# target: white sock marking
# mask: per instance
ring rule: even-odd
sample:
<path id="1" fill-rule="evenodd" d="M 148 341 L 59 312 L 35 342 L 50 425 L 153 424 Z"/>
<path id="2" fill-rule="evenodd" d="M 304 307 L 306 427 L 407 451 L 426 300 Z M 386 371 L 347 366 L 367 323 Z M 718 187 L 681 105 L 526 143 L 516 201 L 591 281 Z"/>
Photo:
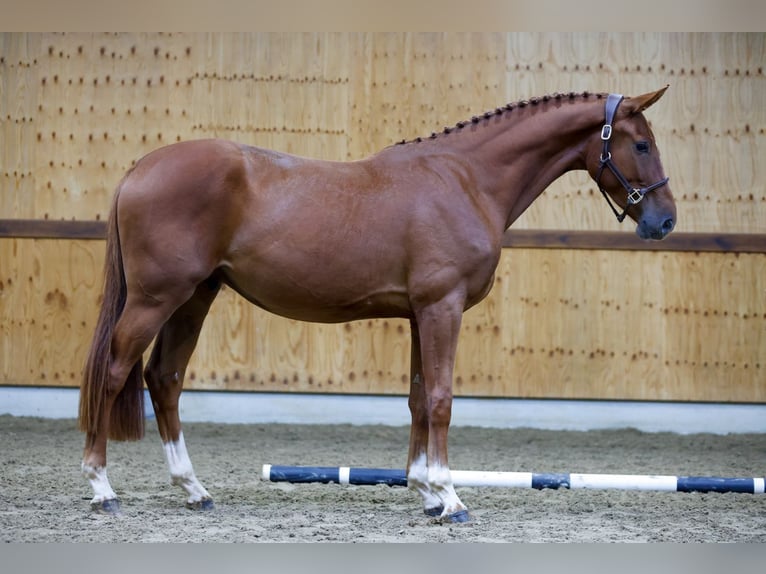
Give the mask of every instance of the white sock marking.
<path id="1" fill-rule="evenodd" d="M 208 492 L 196 478 L 185 444 L 183 433 L 180 433 L 177 441 L 171 441 L 163 444 L 163 448 L 166 456 L 171 477 L 172 484 L 181 486 L 189 495 L 188 503 L 193 503 L 212 498 Z"/>
<path id="2" fill-rule="evenodd" d="M 118 498 L 116 494 L 111 487 L 108 479 L 106 467 L 94 467 L 87 465 L 83 462 L 81 467 L 84 476 L 89 480 L 94 492 L 94 496 L 90 503 L 94 504 L 98 504 L 106 500 L 110 500 Z"/>
<path id="3" fill-rule="evenodd" d="M 430 509 L 442 506 L 442 501 L 432 490 L 428 483 L 428 471 L 426 457 L 425 453 L 421 453 L 410 465 L 408 476 L 408 485 L 419 493 L 422 497 L 425 509 Z"/>
<path id="4" fill-rule="evenodd" d="M 441 516 L 447 516 L 466 509 L 455 492 L 450 471 L 446 466 L 437 465 L 428 467 L 428 482 L 433 492 L 439 497 L 442 502 L 444 509 Z"/>

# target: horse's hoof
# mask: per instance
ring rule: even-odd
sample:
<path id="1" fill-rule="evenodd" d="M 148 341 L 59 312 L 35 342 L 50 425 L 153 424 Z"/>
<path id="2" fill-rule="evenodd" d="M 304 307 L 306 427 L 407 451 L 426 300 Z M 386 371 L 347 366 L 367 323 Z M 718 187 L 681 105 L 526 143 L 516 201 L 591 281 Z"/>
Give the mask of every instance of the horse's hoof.
<path id="1" fill-rule="evenodd" d="M 191 510 L 200 511 L 209 511 L 214 509 L 214 501 L 210 498 L 205 498 L 198 501 L 186 503 L 186 508 Z"/>
<path id="2" fill-rule="evenodd" d="M 115 498 L 113 499 L 109 499 L 97 502 L 91 502 L 91 509 L 99 514 L 116 516 L 121 514 L 120 499 Z"/>
<path id="3" fill-rule="evenodd" d="M 458 523 L 465 523 L 470 521 L 470 517 L 467 510 L 461 510 L 456 512 L 455 512 L 444 517 L 445 522 Z"/>
<path id="4" fill-rule="evenodd" d="M 437 517 L 441 515 L 445 507 L 441 506 L 437 506 L 435 507 L 429 508 L 425 508 L 424 511 L 425 515 L 429 516 L 430 517 Z"/>

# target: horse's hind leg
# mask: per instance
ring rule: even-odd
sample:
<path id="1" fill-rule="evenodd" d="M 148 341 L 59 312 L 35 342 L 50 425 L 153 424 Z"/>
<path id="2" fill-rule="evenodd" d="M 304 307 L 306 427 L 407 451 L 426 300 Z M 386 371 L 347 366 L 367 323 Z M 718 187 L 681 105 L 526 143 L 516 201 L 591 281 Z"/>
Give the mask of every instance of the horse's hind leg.
<path id="1" fill-rule="evenodd" d="M 191 299 L 177 309 L 161 329 L 144 374 L 150 393 L 171 477 L 171 483 L 182 487 L 188 495 L 186 506 L 192 509 L 213 509 L 212 497 L 196 477 L 186 448 L 178 411 L 178 405 L 187 366 L 198 339 L 203 322 L 221 284 L 212 278 L 199 285 Z"/>
<path id="2" fill-rule="evenodd" d="M 140 366 L 142 355 L 156 334 L 175 308 L 171 299 L 162 305 L 150 297 L 139 295 L 129 295 L 121 316 L 115 326 L 111 339 L 108 372 L 103 391 L 103 404 L 95 418 L 92 428 L 87 432 L 81 470 L 90 483 L 94 493 L 90 506 L 96 511 L 107 514 L 117 514 L 120 509 L 119 501 L 107 478 L 106 465 L 107 442 L 111 432 L 115 432 L 112 426 L 122 413 L 113 413 L 113 408 L 129 377 L 137 377 L 137 384 L 130 392 L 142 393 L 140 374 L 132 372 Z M 130 414 L 131 416 L 143 418 L 143 412 Z"/>

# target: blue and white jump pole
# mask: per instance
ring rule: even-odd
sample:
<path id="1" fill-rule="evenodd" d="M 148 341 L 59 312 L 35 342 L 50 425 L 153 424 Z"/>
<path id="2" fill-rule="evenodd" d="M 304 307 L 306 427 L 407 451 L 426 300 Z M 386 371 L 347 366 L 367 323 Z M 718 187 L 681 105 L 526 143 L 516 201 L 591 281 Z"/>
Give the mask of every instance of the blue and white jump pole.
<path id="1" fill-rule="evenodd" d="M 764 494 L 766 490 L 766 481 L 763 477 L 747 478 L 653 475 L 587 474 L 580 473 L 545 473 L 451 470 L 454 487 L 492 487 L 550 489 L 603 489 L 690 492 L 735 492 L 755 494 Z M 346 485 L 370 485 L 407 486 L 406 472 L 402 469 L 385 469 L 341 467 L 284 466 L 264 464 L 262 468 L 262 479 L 274 482 L 309 483 L 336 483 Z"/>

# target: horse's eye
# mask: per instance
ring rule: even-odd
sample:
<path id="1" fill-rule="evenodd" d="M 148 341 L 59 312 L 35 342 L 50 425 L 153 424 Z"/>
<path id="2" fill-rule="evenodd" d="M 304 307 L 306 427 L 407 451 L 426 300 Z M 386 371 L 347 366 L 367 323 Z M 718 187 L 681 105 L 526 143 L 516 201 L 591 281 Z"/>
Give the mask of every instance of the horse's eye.
<path id="1" fill-rule="evenodd" d="M 635 143 L 635 148 L 637 152 L 641 154 L 645 154 L 649 153 L 650 149 L 650 145 L 648 141 L 640 141 Z"/>

